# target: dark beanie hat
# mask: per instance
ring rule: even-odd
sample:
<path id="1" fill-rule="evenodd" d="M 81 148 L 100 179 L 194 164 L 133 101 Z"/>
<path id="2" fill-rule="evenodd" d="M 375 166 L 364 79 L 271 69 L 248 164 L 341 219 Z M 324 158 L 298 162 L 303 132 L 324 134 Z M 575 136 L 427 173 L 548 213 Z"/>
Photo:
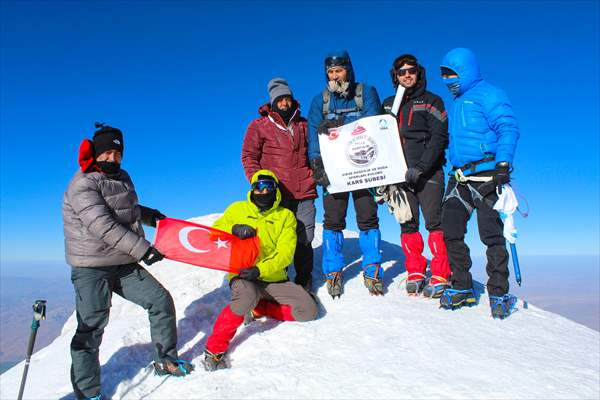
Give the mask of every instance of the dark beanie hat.
<path id="1" fill-rule="evenodd" d="M 268 90 L 271 107 L 277 99 L 282 96 L 288 96 L 293 97 L 292 91 L 289 87 L 288 82 L 283 78 L 272 78 L 268 83 Z"/>
<path id="2" fill-rule="evenodd" d="M 94 156 L 96 157 L 106 151 L 112 150 L 116 150 L 123 154 L 124 147 L 123 140 L 123 133 L 118 129 L 102 124 L 96 123 L 96 128 L 98 128 L 93 137 L 94 151 Z"/>

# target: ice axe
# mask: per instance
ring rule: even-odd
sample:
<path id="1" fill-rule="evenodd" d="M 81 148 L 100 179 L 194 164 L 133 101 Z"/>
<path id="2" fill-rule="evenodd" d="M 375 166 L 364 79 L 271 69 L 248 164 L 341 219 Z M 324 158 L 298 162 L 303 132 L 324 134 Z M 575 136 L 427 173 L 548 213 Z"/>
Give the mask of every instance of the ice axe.
<path id="1" fill-rule="evenodd" d="M 516 282 L 517 282 L 520 287 L 521 285 L 521 275 L 518 257 L 517 253 L 516 244 L 514 243 L 510 243 L 511 255 L 512 260 L 514 269 Z"/>
<path id="2" fill-rule="evenodd" d="M 25 384 L 31 357 L 33 350 L 37 331 L 40 325 L 40 320 L 45 319 L 46 317 L 46 300 L 36 300 L 33 306 L 33 318 L 31 326 L 31 332 L 30 336 L 29 341 L 23 374 L 18 395 L 18 400 L 22 399 Z"/>

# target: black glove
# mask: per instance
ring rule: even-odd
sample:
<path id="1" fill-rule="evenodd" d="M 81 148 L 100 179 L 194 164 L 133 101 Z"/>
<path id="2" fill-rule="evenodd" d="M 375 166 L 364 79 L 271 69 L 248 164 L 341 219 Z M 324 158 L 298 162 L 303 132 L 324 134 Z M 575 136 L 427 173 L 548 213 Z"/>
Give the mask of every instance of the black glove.
<path id="1" fill-rule="evenodd" d="M 143 261 L 146 265 L 150 265 L 156 262 L 161 261 L 164 257 L 165 256 L 161 253 L 155 248 L 151 246 L 142 258 L 141 261 Z"/>
<path id="2" fill-rule="evenodd" d="M 416 186 L 423 172 L 420 168 L 414 167 L 410 167 L 406 172 L 405 176 L 406 182 L 407 183 L 412 186 Z"/>
<path id="3" fill-rule="evenodd" d="M 333 119 L 323 119 L 319 125 L 317 130 L 318 134 L 330 135 L 329 134 L 329 129 L 338 127 L 344 125 L 344 116 Z"/>
<path id="4" fill-rule="evenodd" d="M 260 271 L 258 267 L 254 266 L 254 267 L 243 269 L 239 272 L 239 278 L 246 280 L 252 281 L 257 280 L 260 275 Z"/>
<path id="5" fill-rule="evenodd" d="M 502 192 L 502 185 L 510 182 L 510 166 L 508 162 L 499 162 L 496 166 L 494 173 L 493 181 L 495 185 L 498 189 L 498 193 L 501 194 Z"/>
<path id="6" fill-rule="evenodd" d="M 329 186 L 330 182 L 325 171 L 323 163 L 321 157 L 319 157 L 311 161 L 311 168 L 313 172 L 313 178 L 317 184 L 321 185 L 325 188 Z"/>
<path id="7" fill-rule="evenodd" d="M 146 224 L 153 227 L 156 227 L 156 221 L 159 220 L 166 218 L 166 216 L 156 209 L 152 209 L 144 206 L 140 206 L 142 214 L 142 221 Z"/>
<path id="8" fill-rule="evenodd" d="M 232 234 L 236 236 L 241 239 L 245 239 L 250 238 L 256 236 L 256 230 L 250 226 L 245 224 L 235 224 L 232 228 Z"/>

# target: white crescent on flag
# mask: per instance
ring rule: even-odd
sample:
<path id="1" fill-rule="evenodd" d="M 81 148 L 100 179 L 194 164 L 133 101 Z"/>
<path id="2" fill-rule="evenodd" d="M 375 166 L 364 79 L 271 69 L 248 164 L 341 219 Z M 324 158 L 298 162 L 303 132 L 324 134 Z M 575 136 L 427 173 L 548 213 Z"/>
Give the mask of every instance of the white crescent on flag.
<path id="1" fill-rule="evenodd" d="M 197 230 L 201 230 L 211 233 L 206 229 L 198 227 L 185 227 L 179 231 L 179 241 L 185 248 L 191 252 L 198 253 L 206 253 L 211 251 L 209 250 L 198 249 L 190 244 L 188 236 L 191 231 Z"/>

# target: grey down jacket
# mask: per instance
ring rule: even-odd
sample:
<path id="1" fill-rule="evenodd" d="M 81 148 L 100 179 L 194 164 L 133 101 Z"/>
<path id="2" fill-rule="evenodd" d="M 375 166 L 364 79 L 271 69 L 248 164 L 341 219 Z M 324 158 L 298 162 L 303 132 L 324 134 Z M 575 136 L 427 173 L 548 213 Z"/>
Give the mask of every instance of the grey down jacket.
<path id="1" fill-rule="evenodd" d="M 72 267 L 96 267 L 122 265 L 137 262 L 143 257 L 151 245 L 145 238 L 141 223 L 145 207 L 139 206 L 134 186 L 126 171 L 122 170 L 115 180 L 100 172 L 76 173 L 70 182 L 65 194 L 62 208 L 64 227 L 66 260 Z"/>

